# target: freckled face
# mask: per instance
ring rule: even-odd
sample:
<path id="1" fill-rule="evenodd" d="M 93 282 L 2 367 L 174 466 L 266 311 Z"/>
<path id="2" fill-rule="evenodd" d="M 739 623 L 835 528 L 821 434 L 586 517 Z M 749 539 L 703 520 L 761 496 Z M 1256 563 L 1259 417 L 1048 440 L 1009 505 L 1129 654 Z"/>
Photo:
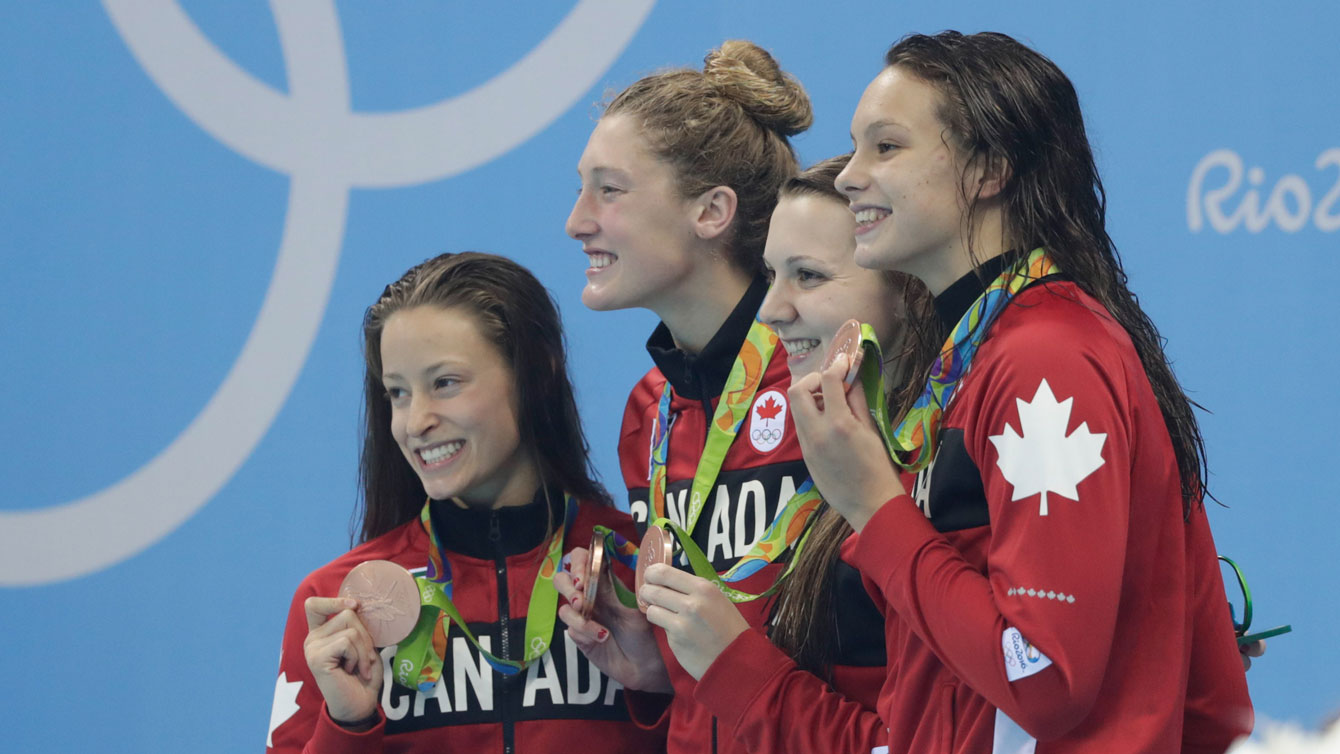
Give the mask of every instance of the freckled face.
<path id="1" fill-rule="evenodd" d="M 488 507 L 528 502 L 539 478 L 529 454 L 520 446 L 514 374 L 497 347 L 482 336 L 476 317 L 464 309 L 421 306 L 395 312 L 384 325 L 381 341 L 383 380 L 391 406 L 391 433 L 430 497 L 437 499 L 458 498 L 470 506 Z"/>
<path id="2" fill-rule="evenodd" d="M 962 175 L 958 152 L 948 144 L 950 137 L 937 112 L 942 98 L 933 86 L 897 66 L 885 68 L 866 89 L 852 119 L 853 157 L 837 179 L 837 187 L 848 197 L 856 222 L 855 260 L 863 267 L 903 271 L 921 278 L 934 291 L 943 290 L 954 278 L 944 279 L 966 248 L 964 182 L 975 177 Z"/>
<path id="3" fill-rule="evenodd" d="M 862 268 L 854 262 L 853 215 L 843 203 L 816 194 L 783 197 L 774 211 L 763 257 L 773 282 L 759 312 L 760 319 L 774 328 L 783 340 L 793 380 L 819 369 L 835 332 L 842 323 L 853 318 L 872 325 L 881 343 L 890 344 L 903 302 L 883 272 Z"/>

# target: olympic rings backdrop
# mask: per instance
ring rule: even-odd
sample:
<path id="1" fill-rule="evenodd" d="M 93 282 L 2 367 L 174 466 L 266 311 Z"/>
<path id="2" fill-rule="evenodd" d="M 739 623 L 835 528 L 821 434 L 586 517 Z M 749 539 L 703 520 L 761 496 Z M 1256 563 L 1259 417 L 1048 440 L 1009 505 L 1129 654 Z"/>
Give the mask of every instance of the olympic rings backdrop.
<path id="1" fill-rule="evenodd" d="M 646 313 L 593 314 L 579 304 L 585 258 L 562 230 L 577 184 L 575 166 L 605 93 L 663 65 L 692 64 L 726 37 L 760 42 L 806 85 L 816 105 L 815 127 L 795 142 L 806 163 L 847 151 L 849 116 L 889 44 L 907 31 L 1004 30 L 1047 53 L 1076 81 L 1108 190 L 1110 226 L 1141 299 L 1165 335 L 1180 378 L 1204 407 L 1217 545 L 1247 570 L 1260 627 L 1292 622 L 1247 676 L 1260 716 L 1315 726 L 1340 706 L 1336 486 L 1336 286 L 1340 271 L 1339 8 L 1332 3 L 849 2 L 581 0 L 503 4 L 109 0 L 102 2 L 12 4 L 0 29 L 0 238 L 3 244 L 0 428 L 0 633 L 6 640 L 6 751 L 259 751 L 267 736 L 283 619 L 298 580 L 347 548 L 355 495 L 361 313 L 386 284 L 412 264 L 444 250 L 480 249 L 511 255 L 532 268 L 555 293 L 564 312 L 583 412 L 606 482 L 620 488 L 614 449 L 625 392 L 649 365 L 642 344 L 655 321 Z"/>

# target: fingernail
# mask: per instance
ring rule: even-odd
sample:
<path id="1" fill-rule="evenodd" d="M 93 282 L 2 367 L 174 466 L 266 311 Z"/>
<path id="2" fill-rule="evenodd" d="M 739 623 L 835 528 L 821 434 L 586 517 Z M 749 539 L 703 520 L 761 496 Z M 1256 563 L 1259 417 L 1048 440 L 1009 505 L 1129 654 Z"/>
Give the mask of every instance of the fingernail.
<path id="1" fill-rule="evenodd" d="M 597 638 L 596 636 L 598 642 L 603 642 L 607 640 L 609 636 L 608 630 L 601 628 L 597 633 Z"/>
<path id="2" fill-rule="evenodd" d="M 573 584 L 575 588 L 580 588 L 581 584 L 581 580 L 579 577 L 573 576 L 572 581 L 573 579 Z"/>
<path id="3" fill-rule="evenodd" d="M 343 604 L 346 608 L 353 609 L 358 608 L 358 602 L 356 599 L 348 598 L 343 598 Z"/>

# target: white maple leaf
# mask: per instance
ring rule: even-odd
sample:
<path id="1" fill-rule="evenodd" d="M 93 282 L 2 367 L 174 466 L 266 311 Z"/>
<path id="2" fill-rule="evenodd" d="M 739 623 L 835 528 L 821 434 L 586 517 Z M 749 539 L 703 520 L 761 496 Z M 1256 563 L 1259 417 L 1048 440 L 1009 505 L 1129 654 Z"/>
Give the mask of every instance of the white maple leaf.
<path id="1" fill-rule="evenodd" d="M 276 681 L 271 717 L 267 737 L 267 747 L 273 747 L 272 738 L 274 731 L 281 725 L 292 717 L 300 708 L 297 702 L 297 696 L 303 684 L 303 681 L 288 682 L 285 672 L 281 672 Z"/>
<path id="2" fill-rule="evenodd" d="M 1085 421 L 1070 436 L 1066 436 L 1074 397 L 1058 402 L 1044 378 L 1030 403 L 1016 398 L 1022 436 L 1007 422 L 1003 434 L 988 437 L 998 451 L 997 465 L 1005 478 L 1014 488 L 1012 502 L 1040 493 L 1040 516 L 1048 515 L 1047 494 L 1051 492 L 1078 502 L 1077 485 L 1104 464 L 1102 450 L 1107 433 L 1091 433 Z"/>

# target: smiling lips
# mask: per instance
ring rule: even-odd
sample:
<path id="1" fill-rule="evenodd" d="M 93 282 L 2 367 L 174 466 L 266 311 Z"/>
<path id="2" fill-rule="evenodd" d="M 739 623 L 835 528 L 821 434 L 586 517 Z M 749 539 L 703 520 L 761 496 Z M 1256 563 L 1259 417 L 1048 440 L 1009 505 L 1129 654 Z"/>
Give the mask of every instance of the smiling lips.
<path id="1" fill-rule="evenodd" d="M 616 260 L 616 256 L 608 252 L 596 250 L 589 250 L 585 252 L 587 254 L 589 263 L 589 269 L 598 270 L 609 266 Z"/>
<path id="2" fill-rule="evenodd" d="M 797 360 L 806 357 L 820 345 L 820 340 L 808 338 L 801 338 L 797 339 L 783 339 L 782 341 L 787 353 L 788 360 Z"/>
<path id="3" fill-rule="evenodd" d="M 415 452 L 426 470 L 444 465 L 458 454 L 465 443 L 464 439 L 417 449 Z"/>
<path id="4" fill-rule="evenodd" d="M 882 208 L 875 208 L 867 207 L 857 210 L 853 208 L 853 214 L 857 224 L 855 234 L 858 236 L 868 232 L 878 225 L 882 220 L 889 216 L 890 211 Z"/>

